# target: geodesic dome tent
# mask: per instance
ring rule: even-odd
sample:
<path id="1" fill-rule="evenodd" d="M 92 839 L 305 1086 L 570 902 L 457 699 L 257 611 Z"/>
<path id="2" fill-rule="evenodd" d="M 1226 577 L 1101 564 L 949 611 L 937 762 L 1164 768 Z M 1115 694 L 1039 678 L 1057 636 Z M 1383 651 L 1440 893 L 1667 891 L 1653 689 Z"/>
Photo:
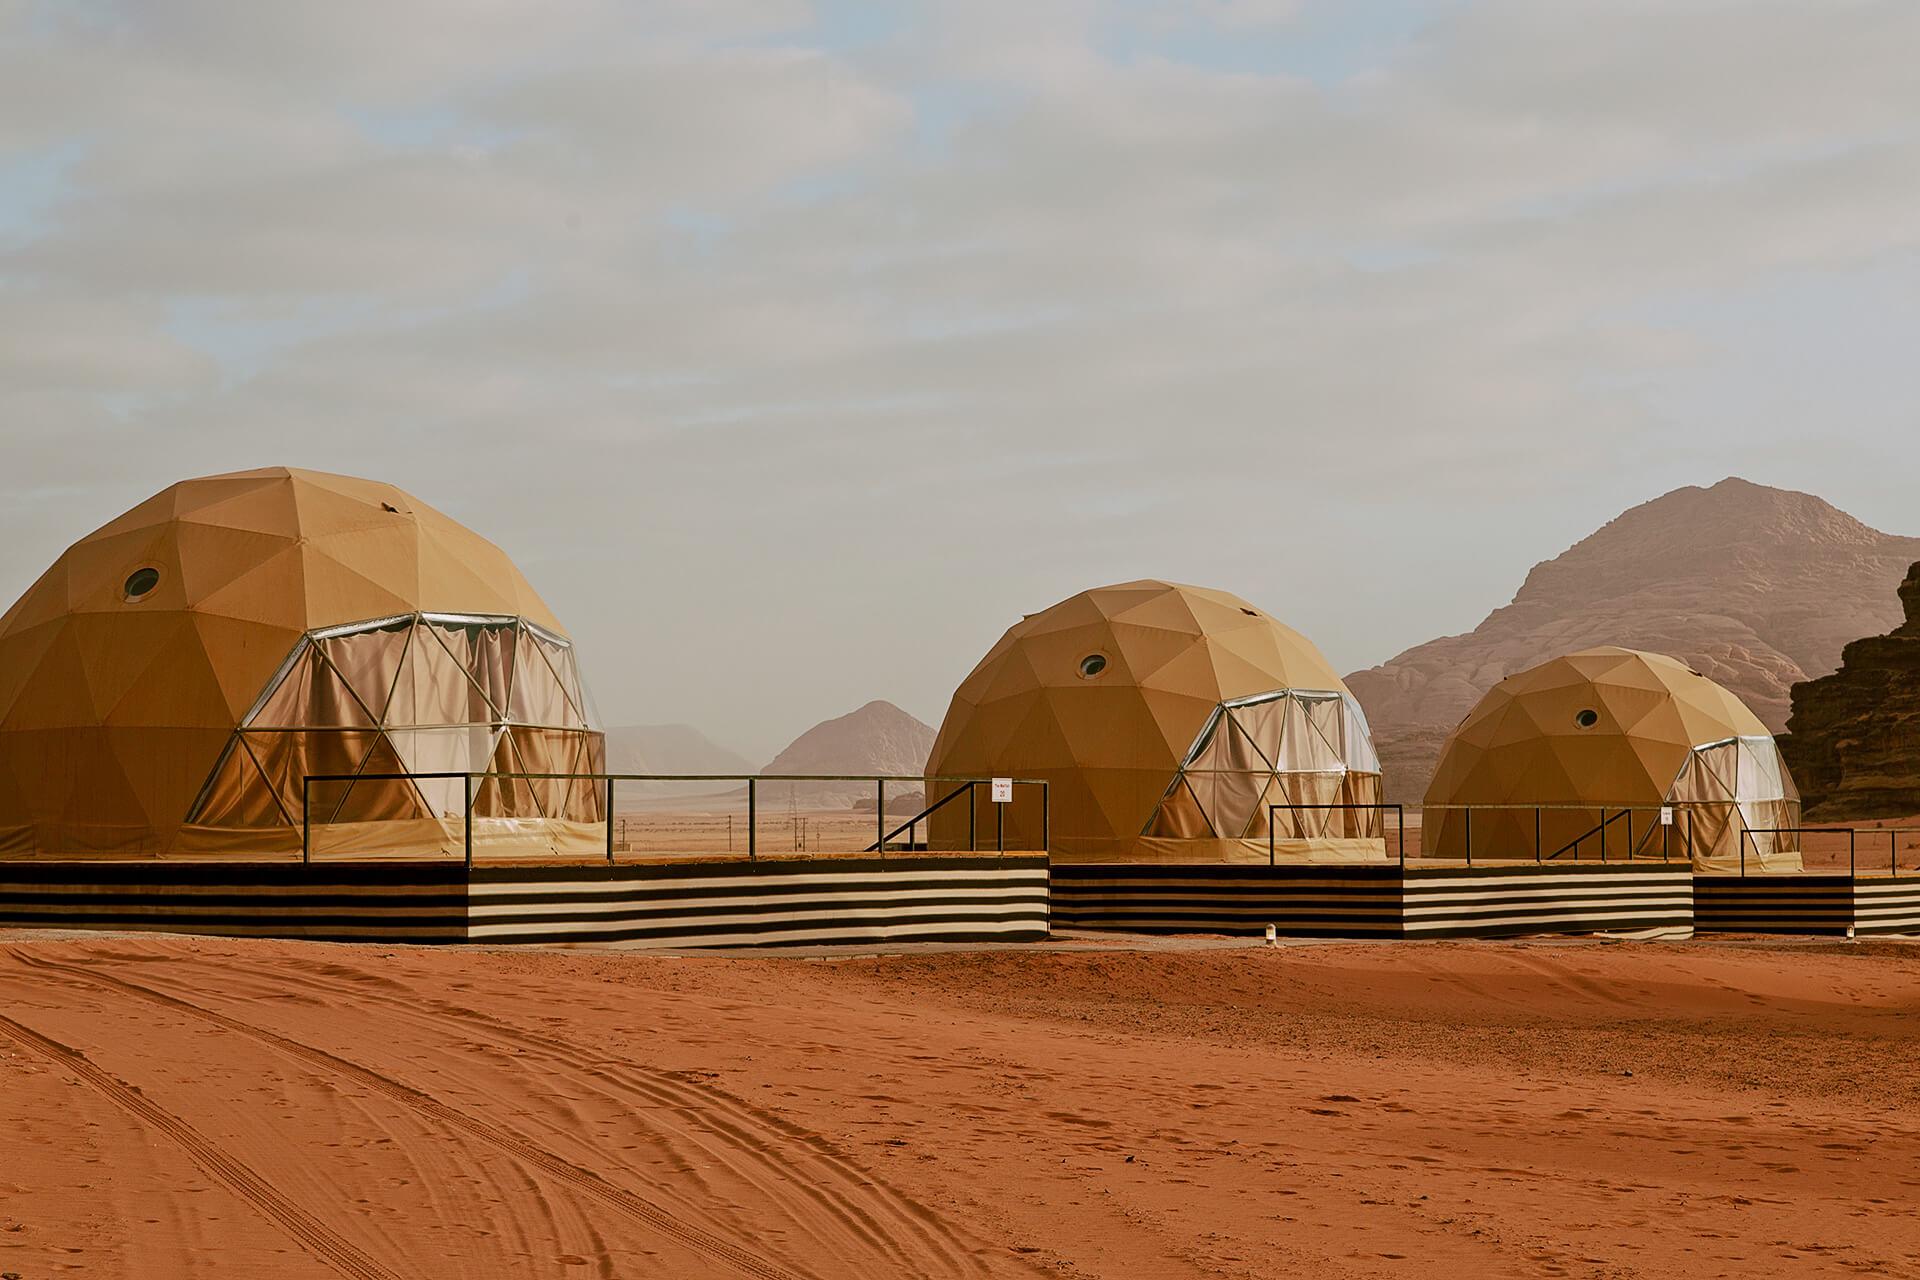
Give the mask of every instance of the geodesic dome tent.
<path id="1" fill-rule="evenodd" d="M 1267 861 L 1270 805 L 1286 805 L 1273 823 L 1274 856 L 1296 861 L 1383 859 L 1379 802 L 1380 770 L 1363 712 L 1312 643 L 1235 595 L 1148 579 L 1084 592 L 1018 622 L 986 655 L 956 691 L 928 761 L 929 805 L 955 790 L 939 777 L 1011 776 L 1048 782 L 1051 850 L 1062 861 Z M 965 848 L 970 829 L 992 848 L 997 814 L 984 789 L 977 789 L 970 822 L 965 800 L 955 800 L 930 816 L 931 847 Z M 1005 815 L 1007 848 L 1041 848 L 1041 801 L 1037 788 L 1017 788 Z"/>
<path id="2" fill-rule="evenodd" d="M 1735 694 L 1671 657 L 1608 646 L 1566 655 L 1509 677 L 1488 692 L 1448 738 L 1424 801 L 1422 852 L 1430 857 L 1463 858 L 1470 835 L 1475 858 L 1524 858 L 1593 859 L 1604 856 L 1687 859 L 1706 871 L 1738 868 L 1744 842 L 1747 870 L 1801 870 L 1797 834 L 1774 834 L 1800 825 L 1799 795 L 1769 731 Z M 1661 823 L 1660 808 L 1671 809 L 1672 824 Z"/>
<path id="3" fill-rule="evenodd" d="M 377 779 L 366 775 L 439 772 L 580 773 L 604 771 L 604 745 L 564 628 L 500 549 L 393 486 L 312 472 L 272 469 L 187 481 L 172 487 L 73 545 L 0 620 L 0 856 L 292 852 L 307 818 L 328 847 L 417 852 L 459 847 L 466 789 L 461 780 Z M 493 778 L 473 782 L 476 842 L 531 850 L 590 845 L 605 814 L 593 783 Z M 303 798 L 303 777 L 316 774 L 355 774 L 356 781 L 313 783 Z"/>

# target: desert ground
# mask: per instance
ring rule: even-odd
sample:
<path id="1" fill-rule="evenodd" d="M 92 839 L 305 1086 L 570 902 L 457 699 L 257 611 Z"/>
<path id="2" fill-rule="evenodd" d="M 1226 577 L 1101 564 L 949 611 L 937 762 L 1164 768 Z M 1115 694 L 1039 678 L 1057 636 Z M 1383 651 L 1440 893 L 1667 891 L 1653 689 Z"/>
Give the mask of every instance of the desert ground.
<path id="1" fill-rule="evenodd" d="M 924 949 L 896 955 L 682 956 L 606 951 L 511 951 L 15 933 L 0 935 L 0 1271 L 21 1277 L 823 1277 L 1920 1276 L 1920 948 L 1904 944 L 1535 942 L 1260 946 L 1209 940 L 1074 942 L 1016 951 Z"/>

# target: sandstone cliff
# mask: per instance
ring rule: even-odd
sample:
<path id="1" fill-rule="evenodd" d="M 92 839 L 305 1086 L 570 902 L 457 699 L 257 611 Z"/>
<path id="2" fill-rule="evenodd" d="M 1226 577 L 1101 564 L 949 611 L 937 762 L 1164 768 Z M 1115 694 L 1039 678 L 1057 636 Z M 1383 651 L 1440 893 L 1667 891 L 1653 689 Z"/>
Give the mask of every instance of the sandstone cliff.
<path id="1" fill-rule="evenodd" d="M 1789 734 L 1779 742 L 1802 792 L 1809 817 L 1828 821 L 1902 816 L 1920 813 L 1920 564 L 1914 564 L 1898 590 L 1906 620 L 1888 634 L 1854 641 L 1844 648 L 1840 671 L 1793 686 Z"/>
<path id="2" fill-rule="evenodd" d="M 1534 568 L 1510 604 L 1494 612 L 1471 633 L 1437 639 L 1346 679 L 1374 726 L 1390 798 L 1419 801 L 1446 735 L 1494 682 L 1569 650 L 1610 643 L 1672 654 L 1736 692 L 1776 731 L 1786 723 L 1792 685 L 1835 669 L 1847 640 L 1888 629 L 1899 619 L 1893 588 L 1920 551 L 1920 539 L 1884 535 L 1816 497 L 1730 478 L 1708 488 L 1685 487 L 1628 511 L 1561 555 Z"/>

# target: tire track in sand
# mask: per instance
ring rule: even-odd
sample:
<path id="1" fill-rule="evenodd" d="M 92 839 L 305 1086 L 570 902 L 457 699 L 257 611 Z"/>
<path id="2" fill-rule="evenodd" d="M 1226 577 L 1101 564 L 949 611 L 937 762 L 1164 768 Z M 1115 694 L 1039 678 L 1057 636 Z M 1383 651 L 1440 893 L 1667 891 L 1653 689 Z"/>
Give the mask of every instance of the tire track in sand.
<path id="1" fill-rule="evenodd" d="M 32 969 L 57 972 L 76 981 L 117 990 L 172 1009 L 259 1041 L 310 1065 L 346 1077 L 441 1124 L 467 1134 L 638 1221 L 689 1248 L 759 1280 L 807 1280 L 803 1273 L 792 1271 L 681 1220 L 656 1204 L 560 1157 L 505 1128 L 496 1126 L 369 1068 L 246 1022 L 118 977 L 28 956 L 16 950 L 13 958 Z M 192 1130 L 95 1067 L 75 1050 L 45 1041 L 114 1085 L 128 1097 L 192 1135 Z M 254 1176 L 251 1181 L 325 1235 L 332 1234 Z M 346 1272 L 364 1280 L 400 1280 L 362 1257 L 361 1262 L 370 1269 Z M 29 1037 L 38 1035 L 0 1017 L 0 1031 L 12 1026 Z"/>
<path id="2" fill-rule="evenodd" d="M 0 1033 L 69 1071 L 116 1106 L 163 1134 L 184 1150 L 194 1164 L 288 1234 L 307 1251 L 339 1273 L 360 1280 L 403 1280 L 399 1273 L 390 1271 L 273 1187 L 256 1172 L 174 1114 L 156 1105 L 133 1087 L 91 1061 L 81 1051 L 46 1036 L 4 1015 L 0 1015 Z"/>
<path id="3" fill-rule="evenodd" d="M 357 972 L 322 978 L 306 966 L 298 970 L 272 970 L 272 981 L 359 1003 L 384 1005 L 421 1025 L 437 1024 L 455 1036 L 526 1048 L 682 1118 L 701 1130 L 683 1135 L 723 1161 L 750 1163 L 849 1227 L 867 1247 L 889 1254 L 896 1274 L 982 1276 L 992 1273 L 937 1213 L 902 1193 L 838 1149 L 825 1137 L 729 1093 L 644 1064 L 591 1053 L 476 1010 L 421 996 L 381 978 L 371 990 L 363 983 L 368 976 Z M 1008 1268 L 1037 1276 L 1044 1271 L 1026 1258 L 1007 1259 Z M 702 1142 L 701 1133 L 730 1149 L 733 1155 Z M 906 1251 L 904 1241 L 919 1245 L 918 1253 Z M 790 1154 L 796 1149 L 806 1154 L 799 1162 Z"/>

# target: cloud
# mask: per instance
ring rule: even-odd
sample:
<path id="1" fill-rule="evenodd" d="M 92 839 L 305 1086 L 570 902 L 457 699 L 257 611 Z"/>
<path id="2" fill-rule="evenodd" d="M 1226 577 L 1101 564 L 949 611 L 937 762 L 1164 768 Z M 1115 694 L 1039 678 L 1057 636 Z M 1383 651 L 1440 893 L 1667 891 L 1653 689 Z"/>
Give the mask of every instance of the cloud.
<path id="1" fill-rule="evenodd" d="M 279 460 L 389 476 L 513 548 L 603 665 L 600 699 L 620 719 L 695 721 L 767 754 L 810 720 L 883 695 L 933 717 L 966 667 L 1015 616 L 1092 582 L 1150 573 L 1217 583 L 1268 603 L 1350 668 L 1480 616 L 1525 572 L 1632 501 L 1744 468 L 1725 442 L 1746 440 L 1779 482 L 1817 473 L 1866 516 L 1898 510 L 1894 467 L 1848 478 L 1812 436 L 1831 427 L 1815 398 L 1775 395 L 1784 335 L 1895 400 L 1916 389 L 1894 342 L 1835 353 L 1840 316 L 1914 270 L 1920 92 L 1901 56 L 1920 39 L 1920 12 L 1893 2 L 1266 4 L 936 4 L 870 27 L 789 3 L 236 6 L 206 2 L 0 8 L 0 183 L 22 183 L 0 220 L 0 400 L 15 503 L 0 519 L 0 573 L 22 587 L 58 546 L 179 475 Z M 1872 448 L 1887 462 L 1920 462 L 1895 418 L 1871 415 Z"/>

